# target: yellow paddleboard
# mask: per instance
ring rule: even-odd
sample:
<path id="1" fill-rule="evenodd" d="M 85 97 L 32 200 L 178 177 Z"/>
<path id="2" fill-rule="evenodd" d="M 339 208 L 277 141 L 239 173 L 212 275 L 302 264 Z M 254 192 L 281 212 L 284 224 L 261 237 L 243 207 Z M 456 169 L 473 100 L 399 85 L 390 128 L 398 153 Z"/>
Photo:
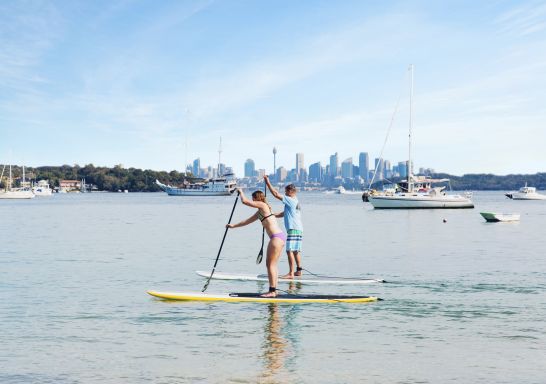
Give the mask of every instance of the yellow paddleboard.
<path id="1" fill-rule="evenodd" d="M 239 293 L 217 294 L 197 292 L 160 292 L 151 290 L 146 293 L 159 298 L 169 300 L 192 301 L 211 301 L 234 302 L 250 302 L 273 303 L 359 303 L 372 302 L 380 300 L 376 297 L 368 296 L 326 295 L 303 295 L 281 294 L 274 298 L 268 298 L 260 297 L 261 293 Z"/>

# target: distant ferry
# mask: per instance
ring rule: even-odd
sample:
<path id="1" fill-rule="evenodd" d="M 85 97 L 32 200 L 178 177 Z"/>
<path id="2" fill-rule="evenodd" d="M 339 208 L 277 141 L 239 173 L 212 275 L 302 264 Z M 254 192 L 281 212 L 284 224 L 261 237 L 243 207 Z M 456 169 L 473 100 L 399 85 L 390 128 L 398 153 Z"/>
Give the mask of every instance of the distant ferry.
<path id="1" fill-rule="evenodd" d="M 202 182 L 191 183 L 185 182 L 181 187 L 175 187 L 168 185 L 166 185 L 156 180 L 156 184 L 169 195 L 174 196 L 224 196 L 229 195 L 236 189 L 236 183 L 234 179 L 228 178 L 229 174 L 222 177 L 206 180 Z"/>

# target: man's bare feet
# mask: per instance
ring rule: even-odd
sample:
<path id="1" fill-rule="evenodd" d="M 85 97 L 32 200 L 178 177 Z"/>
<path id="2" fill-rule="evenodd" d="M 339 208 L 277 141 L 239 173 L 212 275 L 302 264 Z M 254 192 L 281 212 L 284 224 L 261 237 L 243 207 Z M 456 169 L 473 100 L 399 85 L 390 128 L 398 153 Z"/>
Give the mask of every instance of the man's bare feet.
<path id="1" fill-rule="evenodd" d="M 288 274 L 281 276 L 278 278 L 285 279 L 292 279 L 294 278 L 294 274 L 288 273 Z"/>
<path id="2" fill-rule="evenodd" d="M 273 298 L 277 297 L 277 295 L 276 291 L 272 291 L 274 292 L 268 292 L 260 295 L 260 297 L 267 298 Z"/>
<path id="3" fill-rule="evenodd" d="M 302 276 L 302 273 L 303 269 L 298 267 L 297 271 L 294 274 L 294 276 Z"/>

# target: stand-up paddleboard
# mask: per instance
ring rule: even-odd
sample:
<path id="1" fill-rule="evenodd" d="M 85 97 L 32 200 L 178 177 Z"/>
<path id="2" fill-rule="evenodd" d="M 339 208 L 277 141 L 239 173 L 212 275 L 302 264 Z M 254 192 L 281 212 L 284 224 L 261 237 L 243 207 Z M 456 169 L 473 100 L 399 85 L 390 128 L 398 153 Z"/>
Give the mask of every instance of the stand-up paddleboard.
<path id="1" fill-rule="evenodd" d="M 329 295 L 304 295 L 278 294 L 278 297 L 270 298 L 260 297 L 261 293 L 239 293 L 217 294 L 198 292 L 167 292 L 147 291 L 148 294 L 159 298 L 168 300 L 191 301 L 200 301 L 243 302 L 278 303 L 293 303 L 297 304 L 302 303 L 362 303 L 378 301 L 378 297 L 366 296 Z"/>
<path id="2" fill-rule="evenodd" d="M 294 279 L 287 279 L 279 278 L 278 282 L 295 282 L 307 284 L 330 284 L 339 285 L 346 284 L 351 285 L 377 283 L 383 283 L 386 281 L 382 279 L 364 279 L 350 278 L 334 277 L 322 276 L 305 275 L 301 276 L 295 276 Z M 265 274 L 254 275 L 248 274 L 238 274 L 215 272 L 212 277 L 212 279 L 226 280 L 255 281 L 268 282 L 268 276 Z M 208 278 L 210 275 L 210 271 L 195 271 L 200 276 Z"/>

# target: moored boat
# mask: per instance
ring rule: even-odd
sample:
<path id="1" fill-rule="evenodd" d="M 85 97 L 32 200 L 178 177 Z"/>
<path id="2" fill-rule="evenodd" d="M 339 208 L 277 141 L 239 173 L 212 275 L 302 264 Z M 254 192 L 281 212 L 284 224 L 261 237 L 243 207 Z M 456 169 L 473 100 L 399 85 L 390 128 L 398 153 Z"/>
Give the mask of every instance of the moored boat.
<path id="1" fill-rule="evenodd" d="M 37 196 L 51 196 L 52 194 L 52 189 L 51 189 L 47 180 L 39 180 L 37 184 L 32 187 L 32 192 Z"/>
<path id="2" fill-rule="evenodd" d="M 202 182 L 190 183 L 185 183 L 179 187 L 174 187 L 170 185 L 162 183 L 156 180 L 157 185 L 170 196 L 223 196 L 230 195 L 235 190 L 236 186 L 235 180 L 231 179 L 227 177 L 223 177 L 206 180 Z"/>
<path id="3" fill-rule="evenodd" d="M 518 214 L 498 213 L 484 212 L 480 212 L 480 215 L 488 222 L 502 222 L 519 221 L 520 219 L 520 215 Z"/>
<path id="4" fill-rule="evenodd" d="M 521 187 L 517 192 L 512 192 L 504 194 L 509 198 L 515 200 L 546 200 L 546 195 L 541 194 L 537 192 L 535 187 L 528 187 L 526 182 L 525 187 Z"/>
<path id="5" fill-rule="evenodd" d="M 412 175 L 411 141 L 412 133 L 412 109 L 413 87 L 413 65 L 410 66 L 411 76 L 410 102 L 409 137 L 409 147 L 407 167 L 407 180 L 400 183 L 395 190 L 389 190 L 382 192 L 371 190 L 365 191 L 362 197 L 363 201 L 369 202 L 377 209 L 427 209 L 472 208 L 474 207 L 470 194 L 461 195 L 457 194 L 447 194 L 444 187 L 432 187 L 432 183 L 436 183 L 450 181 L 447 179 L 434 180 Z"/>
<path id="6" fill-rule="evenodd" d="M 9 177 L 4 191 L 0 191 L 0 199 L 31 199 L 35 197 L 35 196 L 31 189 L 27 188 L 13 188 L 12 169 L 11 164 L 9 167 Z M 5 167 L 4 165 L 0 179 L 2 179 Z M 24 169 L 23 171 L 23 184 L 24 182 Z"/>

